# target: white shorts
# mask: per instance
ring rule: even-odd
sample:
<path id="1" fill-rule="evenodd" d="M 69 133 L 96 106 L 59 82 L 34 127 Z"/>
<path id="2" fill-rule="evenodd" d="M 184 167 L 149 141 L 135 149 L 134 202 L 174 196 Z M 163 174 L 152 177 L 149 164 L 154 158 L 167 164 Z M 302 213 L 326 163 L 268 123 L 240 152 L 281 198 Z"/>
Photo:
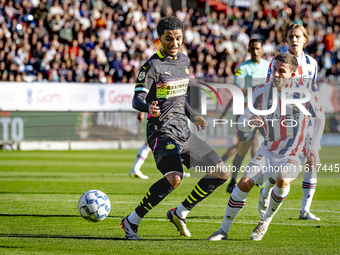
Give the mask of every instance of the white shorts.
<path id="1" fill-rule="evenodd" d="M 285 178 L 291 178 L 295 179 L 303 169 L 303 165 L 305 158 L 300 156 L 287 156 L 283 155 L 275 154 L 261 147 L 248 165 L 244 171 L 243 178 L 251 178 L 257 186 L 261 186 L 267 179 L 271 177 L 276 180 L 278 173 L 281 172 L 281 176 Z"/>

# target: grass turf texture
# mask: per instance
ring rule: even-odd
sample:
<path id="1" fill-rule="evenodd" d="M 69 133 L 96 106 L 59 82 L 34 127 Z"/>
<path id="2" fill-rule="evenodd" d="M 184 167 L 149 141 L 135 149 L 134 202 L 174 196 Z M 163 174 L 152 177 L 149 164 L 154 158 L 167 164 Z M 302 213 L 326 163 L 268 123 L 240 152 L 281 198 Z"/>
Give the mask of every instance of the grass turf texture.
<path id="1" fill-rule="evenodd" d="M 219 188 L 209 197 L 192 210 L 187 219 L 187 225 L 192 234 L 191 238 L 180 237 L 174 226 L 166 220 L 166 212 L 180 203 L 191 191 L 198 180 L 194 178 L 184 179 L 180 186 L 160 204 L 148 214 L 139 227 L 139 235 L 142 241 L 129 241 L 125 239 L 120 224 L 122 218 L 133 211 L 151 185 L 162 176 L 156 169 L 151 153 L 142 168 L 143 173 L 150 176 L 149 180 L 134 179 L 127 177 L 138 150 L 117 150 L 113 151 L 23 152 L 0 152 L 0 254 L 270 254 L 276 253 L 315 254 L 339 254 L 340 226 L 340 188 L 338 184 L 340 173 L 323 172 L 319 174 L 317 190 L 312 205 L 312 211 L 321 218 L 320 222 L 298 220 L 302 194 L 302 179 L 296 179 L 292 184 L 290 193 L 272 222 L 266 235 L 261 242 L 249 241 L 249 235 L 260 219 L 257 209 L 260 188 L 256 187 L 251 191 L 245 206 L 236 219 L 230 231 L 228 241 L 212 242 L 204 240 L 220 227 L 230 193 L 226 193 L 227 183 Z M 102 222 L 96 223 L 88 222 L 81 218 L 77 209 L 77 202 L 82 193 L 91 189 L 98 189 L 108 194 L 112 205 L 110 216 Z M 322 163 L 327 165 L 340 163 L 338 155 L 339 147 L 328 147 L 321 150 Z M 249 153 L 243 162 L 246 166 L 250 159 Z M 226 162 L 232 164 L 232 158 Z M 220 155 L 225 150 L 218 150 Z"/>

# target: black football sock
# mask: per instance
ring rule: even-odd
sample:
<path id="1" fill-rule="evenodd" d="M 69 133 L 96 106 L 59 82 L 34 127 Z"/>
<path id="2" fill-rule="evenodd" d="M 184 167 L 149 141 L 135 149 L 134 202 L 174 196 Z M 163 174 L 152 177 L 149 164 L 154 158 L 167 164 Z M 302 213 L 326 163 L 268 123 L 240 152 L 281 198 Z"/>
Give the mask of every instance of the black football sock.
<path id="1" fill-rule="evenodd" d="M 224 163 L 228 158 L 227 152 L 229 151 L 227 151 L 222 157 L 223 158 L 221 158 Z"/>
<path id="2" fill-rule="evenodd" d="M 196 204 L 200 202 L 211 194 L 216 188 L 220 186 L 225 182 L 228 180 L 209 176 L 205 176 L 197 183 L 195 187 L 191 193 L 182 203 L 183 206 L 189 210 L 191 210 Z"/>
<path id="3" fill-rule="evenodd" d="M 237 154 L 236 155 L 233 162 L 233 166 L 235 166 L 235 168 L 233 168 L 232 175 L 232 182 L 233 180 L 236 184 L 237 176 L 238 173 L 243 160 L 244 156 L 239 156 L 241 155 Z"/>
<path id="4" fill-rule="evenodd" d="M 138 216 L 142 218 L 154 207 L 159 203 L 169 194 L 174 190 L 174 188 L 165 177 L 164 177 L 152 185 L 147 193 L 135 210 Z"/>

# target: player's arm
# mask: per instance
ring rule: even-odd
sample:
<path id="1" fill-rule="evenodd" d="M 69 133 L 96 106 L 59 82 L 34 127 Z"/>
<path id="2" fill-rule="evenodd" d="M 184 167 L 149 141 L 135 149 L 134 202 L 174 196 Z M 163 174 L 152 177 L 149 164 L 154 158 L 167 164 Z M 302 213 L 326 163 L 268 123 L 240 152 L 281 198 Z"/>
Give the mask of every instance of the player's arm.
<path id="1" fill-rule="evenodd" d="M 195 113 L 187 102 L 185 102 L 185 113 L 186 115 L 195 126 L 196 124 L 197 130 L 198 132 L 204 130 L 205 130 L 208 125 L 208 123 L 202 116 L 198 115 Z"/>
<path id="2" fill-rule="evenodd" d="M 321 148 L 320 142 L 322 137 L 325 125 L 325 114 L 320 105 L 318 97 L 316 93 L 313 93 L 309 111 L 311 112 L 312 116 L 314 119 L 313 130 L 313 134 L 311 134 L 311 138 L 309 151 L 307 152 L 307 156 L 309 160 L 310 160 L 312 165 L 321 163 L 320 162 L 319 155 L 319 151 Z"/>
<path id="3" fill-rule="evenodd" d="M 247 92 L 245 80 L 246 75 L 246 71 L 242 64 L 241 65 L 237 67 L 234 77 L 234 85 L 240 88 L 245 96 L 247 96 Z"/>
<path id="4" fill-rule="evenodd" d="M 151 104 L 146 102 L 145 100 L 154 82 L 155 72 L 152 67 L 148 66 L 148 61 L 146 64 L 142 66 L 139 72 L 136 83 L 134 96 L 132 102 L 132 104 L 133 108 L 141 112 L 145 112 L 149 113 L 153 117 L 158 117 L 160 114 L 159 107 L 157 106 L 158 102 L 156 101 L 152 102 Z"/>

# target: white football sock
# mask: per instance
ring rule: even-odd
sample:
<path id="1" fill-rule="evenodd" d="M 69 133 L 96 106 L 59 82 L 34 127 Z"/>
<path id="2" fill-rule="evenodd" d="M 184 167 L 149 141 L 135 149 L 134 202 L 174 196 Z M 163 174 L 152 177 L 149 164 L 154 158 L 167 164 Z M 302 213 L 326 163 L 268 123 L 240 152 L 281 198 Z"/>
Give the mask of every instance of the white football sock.
<path id="1" fill-rule="evenodd" d="M 181 218 L 181 219 L 185 219 L 189 213 L 190 211 L 181 204 L 177 207 L 176 212 L 177 216 Z"/>
<path id="2" fill-rule="evenodd" d="M 243 208 L 247 197 L 249 193 L 250 192 L 244 192 L 239 189 L 237 185 L 233 190 L 232 195 L 231 193 L 230 197 L 223 220 L 222 226 L 220 228 L 223 232 L 228 233 L 233 222 L 237 215 Z"/>
<path id="3" fill-rule="evenodd" d="M 261 220 L 270 223 L 273 217 L 276 213 L 280 207 L 282 203 L 288 194 L 290 189 L 290 186 L 281 189 L 276 185 L 275 185 L 271 193 L 269 205 L 267 210 Z"/>
<path id="4" fill-rule="evenodd" d="M 135 161 L 132 169 L 135 171 L 139 171 L 144 162 L 147 157 L 150 150 L 149 146 L 145 144 L 143 144 L 143 145 L 140 149 L 138 153 L 137 157 Z"/>
<path id="5" fill-rule="evenodd" d="M 141 220 L 142 220 L 142 218 L 138 216 L 136 212 L 134 210 L 128 217 L 128 219 L 132 224 L 139 225 Z"/>
<path id="6" fill-rule="evenodd" d="M 316 189 L 317 183 L 317 178 L 311 178 L 311 176 L 309 176 L 308 172 L 306 173 L 305 173 L 302 185 L 303 196 L 302 199 L 302 205 L 301 212 L 309 211 L 310 209 L 314 194 Z"/>
<path id="7" fill-rule="evenodd" d="M 262 196 L 262 197 L 266 198 L 269 197 L 271 190 L 275 184 L 275 183 L 270 182 L 269 179 L 265 182 L 265 184 L 261 192 Z"/>

